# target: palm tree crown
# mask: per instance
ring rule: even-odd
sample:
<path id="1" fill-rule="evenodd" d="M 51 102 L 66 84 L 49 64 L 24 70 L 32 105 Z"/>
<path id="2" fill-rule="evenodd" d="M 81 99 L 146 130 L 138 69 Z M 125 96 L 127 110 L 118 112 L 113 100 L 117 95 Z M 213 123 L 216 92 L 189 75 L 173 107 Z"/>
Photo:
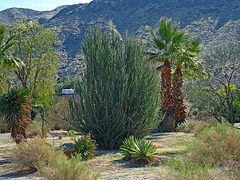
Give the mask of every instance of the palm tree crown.
<path id="1" fill-rule="evenodd" d="M 183 43 L 185 43 L 187 35 L 186 31 L 182 30 L 179 30 L 179 24 L 173 24 L 171 19 L 163 18 L 161 18 L 160 23 L 160 25 L 156 36 L 154 33 L 151 27 L 148 26 L 146 27 L 149 31 L 153 38 L 153 42 L 152 43 L 147 41 L 144 42 L 151 47 L 151 51 L 147 52 L 150 56 L 149 58 L 152 58 L 156 60 L 161 62 L 165 60 L 165 58 L 169 58 L 171 59 L 173 58 L 175 54 L 179 52 L 179 49 Z"/>
<path id="2" fill-rule="evenodd" d="M 6 38 L 6 29 L 4 25 L 0 24 L 0 66 L 3 67 L 12 67 L 14 65 L 19 65 L 19 61 L 14 58 L 10 57 L 9 56 L 8 51 L 9 53 L 10 48 L 16 44 L 16 41 L 13 41 L 14 36 L 12 36 L 8 38 Z"/>

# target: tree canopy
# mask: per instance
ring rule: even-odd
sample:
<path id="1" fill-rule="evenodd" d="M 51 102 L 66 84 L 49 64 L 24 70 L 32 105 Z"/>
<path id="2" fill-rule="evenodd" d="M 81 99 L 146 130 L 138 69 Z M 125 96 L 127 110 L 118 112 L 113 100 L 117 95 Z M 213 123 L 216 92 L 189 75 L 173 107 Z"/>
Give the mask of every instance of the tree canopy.
<path id="1" fill-rule="evenodd" d="M 14 35 L 14 38 L 17 42 L 16 46 L 14 47 L 13 56 L 21 60 L 23 64 L 19 66 L 13 70 L 18 79 L 23 87 L 30 89 L 31 93 L 31 97 L 36 99 L 47 106 L 48 106 L 50 99 L 54 93 L 54 86 L 56 78 L 57 72 L 58 50 L 60 43 L 57 38 L 53 30 L 47 29 L 42 25 L 34 21 L 25 21 L 25 20 L 17 24 L 14 24 L 9 27 L 9 31 L 10 35 Z"/>

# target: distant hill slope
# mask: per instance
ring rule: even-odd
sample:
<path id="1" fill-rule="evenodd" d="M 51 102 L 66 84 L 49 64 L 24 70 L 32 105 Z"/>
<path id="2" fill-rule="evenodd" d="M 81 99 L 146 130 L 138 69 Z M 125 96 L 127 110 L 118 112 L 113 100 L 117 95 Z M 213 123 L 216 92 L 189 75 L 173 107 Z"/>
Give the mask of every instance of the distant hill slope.
<path id="1" fill-rule="evenodd" d="M 166 16 L 164 17 L 172 18 L 174 22 L 181 22 L 180 27 L 187 29 L 190 35 L 200 38 L 207 49 L 211 49 L 214 46 L 222 42 L 234 42 L 239 43 L 240 25 L 240 0 L 160 0 L 95 0 L 88 4 L 82 4 L 62 6 L 52 11 L 36 11 L 28 9 L 22 9 L 14 8 L 5 10 L 0 12 L 0 23 L 7 24 L 13 23 L 17 19 L 34 19 L 45 25 L 47 27 L 55 29 L 59 37 L 62 41 L 68 58 L 62 61 L 61 72 L 68 72 L 70 76 L 74 72 L 73 66 L 77 71 L 77 67 L 81 65 L 78 59 L 80 58 L 81 50 L 81 43 L 87 28 L 89 25 L 102 24 L 102 27 L 109 29 L 116 29 L 121 35 L 134 35 L 143 38 L 148 38 L 149 34 L 144 27 L 149 24 L 152 28 L 156 27 L 161 17 Z M 60 75 L 67 75 L 64 73 Z"/>

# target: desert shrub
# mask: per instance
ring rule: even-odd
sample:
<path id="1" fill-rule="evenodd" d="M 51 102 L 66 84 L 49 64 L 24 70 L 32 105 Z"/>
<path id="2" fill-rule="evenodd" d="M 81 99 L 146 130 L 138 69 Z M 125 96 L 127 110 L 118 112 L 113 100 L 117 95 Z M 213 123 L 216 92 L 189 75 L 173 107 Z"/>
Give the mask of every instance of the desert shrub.
<path id="1" fill-rule="evenodd" d="M 67 157 L 60 151 L 54 152 L 54 151 L 51 145 L 46 142 L 45 140 L 41 140 L 37 137 L 35 137 L 33 141 L 28 143 L 22 143 L 16 146 L 11 154 L 11 160 L 16 163 L 27 167 L 31 169 L 37 169 L 37 163 L 40 161 L 44 162 L 47 164 L 48 164 L 55 161 L 57 159 L 66 159 Z"/>
<path id="2" fill-rule="evenodd" d="M 179 132 L 194 133 L 194 134 L 199 131 L 211 126 L 211 123 L 210 122 L 202 121 L 192 120 L 188 120 L 184 122 L 177 125 L 179 126 L 176 127 L 176 131 Z"/>
<path id="3" fill-rule="evenodd" d="M 207 179 L 208 180 L 220 180 L 235 179 L 239 179 L 239 170 L 233 171 L 230 169 L 223 168 L 219 167 L 213 167 L 213 166 L 209 164 L 205 164 L 205 165 L 195 163 L 190 161 L 186 161 L 184 158 L 178 157 L 177 158 L 173 158 L 169 159 L 168 163 L 164 165 L 160 166 L 159 170 L 155 172 L 158 175 L 162 178 L 163 178 L 167 180 L 203 180 Z"/>
<path id="4" fill-rule="evenodd" d="M 127 160 L 128 159 L 132 159 L 136 161 L 136 162 L 145 163 L 150 162 L 156 152 L 156 149 L 153 143 L 150 142 L 145 140 L 146 139 L 139 139 L 135 138 L 132 136 L 131 135 L 128 139 L 124 139 L 126 140 L 122 142 L 124 143 L 120 146 L 121 152 Z"/>
<path id="5" fill-rule="evenodd" d="M 159 104 L 159 94 L 158 83 L 156 79 L 156 74 L 153 69 L 153 64 L 146 63 L 146 57 L 141 45 L 136 40 L 132 39 L 121 40 L 120 36 L 113 32 L 112 35 L 104 34 L 97 28 L 93 29 L 89 29 L 82 46 L 83 51 L 85 58 L 86 70 L 77 83 L 75 89 L 80 96 L 78 100 L 73 101 L 70 105 L 71 112 L 75 127 L 81 132 L 86 133 L 91 132 L 100 148 L 109 149 L 119 148 L 124 139 L 132 135 L 139 138 L 143 137 L 159 125 L 161 120 L 158 116 Z"/>
<path id="6" fill-rule="evenodd" d="M 39 135 L 39 136 L 43 137 L 43 132 L 45 136 L 50 136 L 51 127 L 49 123 L 45 122 L 43 124 L 43 119 L 41 115 L 38 113 L 35 117 L 34 121 L 33 121 L 30 123 L 29 124 L 26 128 L 27 136 L 30 137 Z"/>
<path id="7" fill-rule="evenodd" d="M 40 140 L 37 136 L 31 143 L 22 143 L 16 146 L 13 150 L 11 157 L 12 161 L 18 165 L 24 166 L 34 170 L 38 170 L 43 177 L 47 179 L 56 180 L 54 179 L 63 180 L 81 179 L 85 180 L 96 179 L 95 175 L 91 173 L 85 165 L 80 163 L 82 160 L 81 155 L 73 157 L 72 159 L 68 159 L 63 153 L 63 151 L 55 151 L 53 147 L 44 140 Z"/>
<path id="8" fill-rule="evenodd" d="M 74 140 L 74 144 L 73 145 L 74 149 L 74 153 L 79 154 L 81 154 L 81 156 L 83 160 L 87 160 L 93 158 L 96 148 L 96 144 L 94 140 L 91 139 L 90 134 L 89 135 L 80 137 L 80 138 Z"/>
<path id="9" fill-rule="evenodd" d="M 42 125 L 40 121 L 31 121 L 33 122 L 29 124 L 26 128 L 27 136 L 29 137 L 38 136 L 36 135 L 42 136 Z"/>
<path id="10" fill-rule="evenodd" d="M 240 131 L 235 129 L 234 127 L 228 124 L 217 124 L 216 126 L 204 129 L 204 130 L 197 133 L 196 137 L 197 137 L 189 146 L 189 151 L 188 158 L 193 162 L 204 165 L 205 164 L 210 164 L 214 166 L 218 166 L 222 165 L 231 166 L 240 165 Z"/>
<path id="11" fill-rule="evenodd" d="M 47 179 L 52 180 L 90 180 L 97 179 L 97 175 L 93 174 L 85 165 L 81 163 L 81 156 L 75 156 L 68 160 L 64 159 L 59 159 L 53 163 L 47 164 L 44 162 L 43 161 L 38 163 L 38 169 L 41 174 Z"/>
<path id="12" fill-rule="evenodd" d="M 65 98 L 61 99 L 56 98 L 56 102 L 57 101 L 54 105 L 49 108 L 47 112 L 48 116 L 47 117 L 48 121 L 53 129 L 60 129 L 67 130 L 72 129 L 71 122 L 70 114 L 69 101 L 66 99 Z"/>
<path id="13" fill-rule="evenodd" d="M 74 141 L 75 134 L 76 136 L 78 132 L 74 131 L 75 130 L 71 130 L 67 132 L 66 131 L 66 135 L 70 137 L 72 141 L 73 139 Z"/>

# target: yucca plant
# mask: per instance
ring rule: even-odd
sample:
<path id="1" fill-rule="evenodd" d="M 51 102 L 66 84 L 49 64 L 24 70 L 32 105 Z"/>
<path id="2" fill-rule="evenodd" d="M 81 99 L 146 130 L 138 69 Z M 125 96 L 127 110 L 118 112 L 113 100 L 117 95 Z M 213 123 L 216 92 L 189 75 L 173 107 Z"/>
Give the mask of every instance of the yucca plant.
<path id="1" fill-rule="evenodd" d="M 28 117 L 29 112 L 30 108 L 30 103 L 31 101 L 29 97 L 29 89 L 25 89 L 21 88 L 23 89 L 11 89 L 7 94 L 3 94 L 0 98 L 0 113 L 4 116 L 4 120 L 8 127 L 11 131 L 11 135 L 12 137 L 16 142 L 16 143 L 20 143 L 22 140 L 27 138 L 26 135 L 26 126 L 29 124 L 30 120 Z"/>
<path id="2" fill-rule="evenodd" d="M 85 160 L 91 159 L 94 155 L 96 149 L 96 145 L 95 141 L 91 139 L 91 137 L 90 132 L 87 136 L 83 136 L 79 138 L 74 140 L 74 144 L 73 145 L 74 149 L 74 153 L 81 154 L 82 159 Z"/>
<path id="3" fill-rule="evenodd" d="M 150 162 L 156 152 L 156 148 L 153 143 L 148 141 L 144 139 L 138 139 L 131 136 L 123 142 L 124 143 L 120 146 L 121 152 L 124 156 L 124 158 L 129 159 L 133 159 L 137 162 L 142 163 L 146 163 Z"/>

